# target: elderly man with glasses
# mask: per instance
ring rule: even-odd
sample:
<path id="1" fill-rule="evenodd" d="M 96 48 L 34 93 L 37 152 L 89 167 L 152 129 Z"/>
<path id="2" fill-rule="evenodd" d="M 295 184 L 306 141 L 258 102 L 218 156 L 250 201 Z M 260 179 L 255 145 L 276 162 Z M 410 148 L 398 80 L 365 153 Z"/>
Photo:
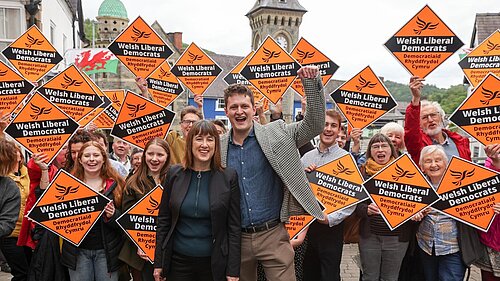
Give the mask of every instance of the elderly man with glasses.
<path id="1" fill-rule="evenodd" d="M 415 163 L 419 163 L 420 153 L 423 147 L 434 144 L 441 145 L 449 160 L 454 155 L 471 161 L 471 155 L 468 138 L 462 136 L 458 134 L 445 129 L 446 120 L 445 119 L 445 113 L 441 106 L 437 102 L 421 101 L 421 90 L 424 85 L 423 83 L 424 79 L 414 76 L 411 77 L 409 86 L 412 94 L 412 100 L 406 109 L 405 122 L 405 142 L 407 149 Z"/>

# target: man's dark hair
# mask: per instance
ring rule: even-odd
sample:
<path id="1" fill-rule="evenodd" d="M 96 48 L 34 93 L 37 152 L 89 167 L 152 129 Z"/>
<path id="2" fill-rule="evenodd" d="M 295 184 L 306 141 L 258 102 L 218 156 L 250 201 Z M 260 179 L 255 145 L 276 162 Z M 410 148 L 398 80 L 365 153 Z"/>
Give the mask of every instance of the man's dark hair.
<path id="1" fill-rule="evenodd" d="M 233 84 L 229 86 L 224 90 L 224 99 L 225 105 L 227 108 L 228 98 L 233 96 L 236 95 L 244 95 L 249 97 L 252 105 L 254 105 L 254 97 L 252 92 L 247 86 L 239 84 Z"/>

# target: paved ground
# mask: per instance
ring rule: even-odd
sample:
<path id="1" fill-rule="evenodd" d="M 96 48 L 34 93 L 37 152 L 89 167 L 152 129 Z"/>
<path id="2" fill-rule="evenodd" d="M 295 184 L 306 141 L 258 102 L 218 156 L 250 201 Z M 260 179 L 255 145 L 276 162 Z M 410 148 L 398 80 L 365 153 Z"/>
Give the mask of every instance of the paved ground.
<path id="1" fill-rule="evenodd" d="M 358 249 L 357 244 L 348 244 L 344 246 L 342 262 L 341 267 L 342 277 L 343 281 L 359 281 L 359 269 L 355 262 L 353 261 L 353 257 L 358 254 Z M 471 273 L 469 281 L 479 281 L 481 280 L 480 276 L 480 272 L 478 268 L 473 267 Z M 0 281 L 8 281 L 11 279 L 11 275 L 7 273 L 0 272 Z"/>

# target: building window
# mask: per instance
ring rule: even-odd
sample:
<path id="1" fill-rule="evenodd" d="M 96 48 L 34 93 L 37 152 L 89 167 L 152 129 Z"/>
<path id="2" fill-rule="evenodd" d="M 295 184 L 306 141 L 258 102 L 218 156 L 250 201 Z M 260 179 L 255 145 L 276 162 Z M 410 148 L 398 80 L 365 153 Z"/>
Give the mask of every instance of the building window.
<path id="1" fill-rule="evenodd" d="M 56 26 L 51 20 L 50 25 L 50 41 L 52 45 L 55 45 L 55 30 Z"/>
<path id="2" fill-rule="evenodd" d="M 225 103 L 224 98 L 219 98 L 216 100 L 215 111 L 224 111 Z"/>
<path id="3" fill-rule="evenodd" d="M 220 120 L 222 121 L 228 130 L 231 128 L 231 125 L 227 116 L 222 115 L 220 116 L 215 116 L 215 119 Z"/>
<path id="4" fill-rule="evenodd" d="M 67 37 L 64 33 L 63 36 L 63 40 L 62 38 L 63 48 L 63 52 L 66 52 L 67 48 Z"/>
<path id="5" fill-rule="evenodd" d="M 19 37 L 24 30 L 23 25 L 25 23 L 24 14 L 24 7 L 15 5 L 17 7 L 0 7 L 0 48 L 2 50 L 12 42 L 18 37 Z"/>
<path id="6" fill-rule="evenodd" d="M 479 148 L 480 147 L 477 146 L 473 147 L 473 156 L 471 157 L 475 158 L 479 157 Z"/>
<path id="7" fill-rule="evenodd" d="M 279 3 L 286 3 L 286 0 L 279 0 Z"/>

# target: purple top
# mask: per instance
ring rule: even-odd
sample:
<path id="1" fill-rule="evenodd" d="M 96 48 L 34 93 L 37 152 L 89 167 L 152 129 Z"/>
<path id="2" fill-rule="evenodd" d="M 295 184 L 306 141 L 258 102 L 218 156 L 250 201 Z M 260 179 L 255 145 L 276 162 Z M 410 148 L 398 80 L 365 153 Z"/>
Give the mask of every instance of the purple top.
<path id="1" fill-rule="evenodd" d="M 479 231 L 480 241 L 485 245 L 491 248 L 496 251 L 500 251 L 500 215 L 496 215 L 492 223 L 488 231 L 489 232 L 485 232 Z M 485 167 L 489 168 L 496 171 L 500 172 L 500 169 L 496 168 L 489 157 L 485 162 Z"/>

